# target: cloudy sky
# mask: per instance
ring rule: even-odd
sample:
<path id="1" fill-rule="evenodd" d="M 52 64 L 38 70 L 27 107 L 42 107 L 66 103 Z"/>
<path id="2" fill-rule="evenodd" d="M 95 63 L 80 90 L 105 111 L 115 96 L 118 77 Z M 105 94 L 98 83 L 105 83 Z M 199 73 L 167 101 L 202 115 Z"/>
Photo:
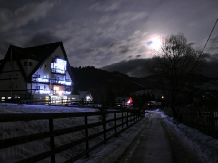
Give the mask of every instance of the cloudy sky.
<path id="1" fill-rule="evenodd" d="M 144 76 L 140 68 L 151 55 L 151 52 L 158 47 L 158 40 L 170 34 L 174 34 L 183 33 L 189 42 L 191 42 L 196 49 L 203 49 L 207 39 L 218 17 L 218 0 L 121 0 L 28 0 L 0 0 L 0 58 L 2 60 L 10 44 L 22 47 L 28 47 L 43 44 L 62 41 L 68 56 L 71 66 L 77 67 L 80 66 L 93 66 L 113 71 L 116 70 L 127 74 L 131 76 Z M 217 44 L 210 41 L 204 52 L 210 51 L 213 55 L 208 55 L 208 58 L 215 67 L 218 63 L 218 54 L 213 50 L 208 50 L 209 46 L 217 47 Z M 211 37 L 212 41 L 218 34 L 218 23 Z"/>

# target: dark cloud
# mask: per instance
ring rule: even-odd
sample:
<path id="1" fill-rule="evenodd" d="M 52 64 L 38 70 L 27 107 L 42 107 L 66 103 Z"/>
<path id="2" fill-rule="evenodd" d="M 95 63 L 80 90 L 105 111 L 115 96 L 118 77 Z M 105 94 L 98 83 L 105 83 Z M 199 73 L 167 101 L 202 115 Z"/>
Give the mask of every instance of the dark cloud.
<path id="1" fill-rule="evenodd" d="M 148 62 L 151 60 L 149 59 L 133 59 L 133 60 L 118 62 L 120 63 L 116 63 L 109 65 L 101 67 L 101 69 L 106 70 L 111 72 L 116 71 L 118 71 L 122 73 L 126 74 L 132 77 L 144 77 L 148 75 L 146 74 L 143 66 Z"/>
<path id="2" fill-rule="evenodd" d="M 23 26 L 27 24 L 31 21 L 37 22 L 40 18 L 45 17 L 46 15 L 54 5 L 57 2 L 53 1 L 44 1 L 40 3 L 29 3 L 13 10 L 12 10 L 9 8 L 0 8 L 0 22 L 1 26 L 0 27 L 0 32 L 6 32 L 11 29 L 15 29 Z"/>
<path id="3" fill-rule="evenodd" d="M 176 34 L 181 31 L 192 45 L 197 48 L 202 49 L 217 17 L 218 11 L 217 9 L 218 1 L 192 0 L 175 1 L 171 0 L 166 1 L 160 0 L 151 1 L 147 0 L 128 1 L 124 0 L 84 0 L 80 1 L 64 0 L 39 0 L 35 1 L 23 0 L 16 1 L 0 0 L 0 54 L 4 55 L 8 48 L 9 44 L 13 44 L 21 47 L 32 46 L 53 42 L 63 41 L 68 58 L 72 66 L 94 66 L 98 68 L 108 65 L 112 68 L 117 68 L 131 75 L 137 75 L 140 70 L 140 60 L 152 57 L 152 44 L 154 44 L 153 38 L 158 36 L 163 37 L 170 34 Z M 211 36 L 210 42 L 204 52 L 208 54 L 207 50 L 218 33 L 218 27 Z M 213 53 L 217 52 L 217 44 L 213 48 Z M 122 69 L 123 66 L 127 69 Z"/>
<path id="4" fill-rule="evenodd" d="M 0 52 L 4 52 L 5 53 L 0 53 L 0 57 L 3 59 L 7 51 L 9 46 L 10 46 L 11 43 L 7 42 L 2 42 L 0 45 Z"/>
<path id="5" fill-rule="evenodd" d="M 128 46 L 122 46 L 121 45 L 120 50 L 121 55 L 123 53 L 127 53 L 129 50 Z"/>
<path id="6" fill-rule="evenodd" d="M 58 42 L 62 41 L 62 38 L 59 37 L 54 35 L 55 34 L 50 31 L 45 31 L 47 32 L 41 32 L 37 33 L 30 38 L 26 43 L 24 46 L 27 47 L 39 45 L 50 43 L 54 42 Z"/>
<path id="7" fill-rule="evenodd" d="M 190 42 L 188 43 L 190 46 L 194 46 L 196 44 L 194 42 Z"/>

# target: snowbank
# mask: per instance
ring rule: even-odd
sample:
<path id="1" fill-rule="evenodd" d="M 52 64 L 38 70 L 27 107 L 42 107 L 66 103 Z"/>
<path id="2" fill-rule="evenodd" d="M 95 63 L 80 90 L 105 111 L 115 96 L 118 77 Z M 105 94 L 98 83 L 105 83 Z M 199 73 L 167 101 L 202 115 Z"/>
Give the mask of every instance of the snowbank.
<path id="1" fill-rule="evenodd" d="M 201 132 L 196 129 L 191 128 L 183 124 L 168 116 L 164 115 L 163 111 L 162 113 L 161 111 L 162 116 L 167 123 L 174 127 L 181 137 L 182 138 L 194 148 L 198 154 L 203 156 L 209 163 L 218 163 L 218 140 Z"/>

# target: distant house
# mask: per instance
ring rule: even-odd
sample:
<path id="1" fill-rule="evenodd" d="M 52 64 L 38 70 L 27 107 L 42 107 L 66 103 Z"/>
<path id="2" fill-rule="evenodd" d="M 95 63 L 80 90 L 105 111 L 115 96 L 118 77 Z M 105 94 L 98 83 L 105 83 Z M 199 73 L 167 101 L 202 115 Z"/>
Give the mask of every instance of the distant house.
<path id="1" fill-rule="evenodd" d="M 34 99 L 49 100 L 57 102 L 64 99 L 72 99 L 73 95 L 73 77 L 68 59 L 62 42 L 57 42 L 38 46 L 23 48 L 12 45 L 10 45 L 6 54 L 0 65 L 0 100 L 4 101 L 8 99 Z"/>
<path id="2" fill-rule="evenodd" d="M 133 101 L 131 97 L 117 97 L 116 100 L 116 102 L 128 107 L 132 107 L 133 105 Z"/>
<path id="3" fill-rule="evenodd" d="M 79 91 L 79 96 L 80 100 L 85 101 L 93 101 L 93 98 L 90 92 L 88 91 Z"/>

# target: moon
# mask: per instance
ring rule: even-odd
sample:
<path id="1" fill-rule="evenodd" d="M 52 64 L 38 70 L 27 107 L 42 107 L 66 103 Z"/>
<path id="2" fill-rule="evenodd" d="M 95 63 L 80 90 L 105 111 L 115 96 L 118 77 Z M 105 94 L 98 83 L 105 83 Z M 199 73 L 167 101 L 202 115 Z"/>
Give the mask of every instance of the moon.
<path id="1" fill-rule="evenodd" d="M 153 36 L 149 39 L 148 40 L 145 45 L 146 47 L 146 48 L 154 50 L 160 50 L 161 46 L 162 43 L 160 38 L 157 36 Z"/>

